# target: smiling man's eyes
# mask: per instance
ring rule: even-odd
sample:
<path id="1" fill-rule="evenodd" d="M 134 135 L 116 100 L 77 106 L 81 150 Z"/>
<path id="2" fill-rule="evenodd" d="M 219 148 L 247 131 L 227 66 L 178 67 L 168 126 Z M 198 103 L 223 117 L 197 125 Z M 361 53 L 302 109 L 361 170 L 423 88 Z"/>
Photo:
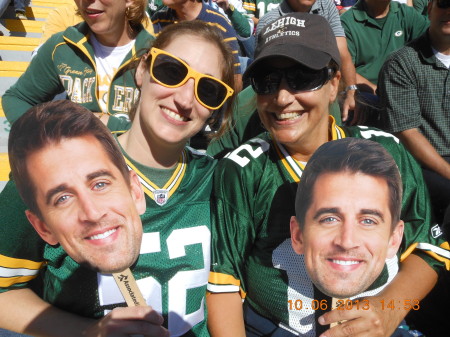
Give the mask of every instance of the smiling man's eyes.
<path id="1" fill-rule="evenodd" d="M 57 205 L 63 204 L 63 203 L 67 201 L 70 197 L 69 195 L 63 195 L 61 196 L 56 199 L 54 204 Z"/>
<path id="2" fill-rule="evenodd" d="M 325 217 L 319 220 L 320 223 L 324 223 L 324 224 L 337 222 L 339 219 L 336 217 L 332 216 L 329 216 Z"/>
<path id="3" fill-rule="evenodd" d="M 93 187 L 93 189 L 100 190 L 101 190 L 105 188 L 109 185 L 109 183 L 104 181 L 100 181 L 102 182 L 96 182 Z"/>

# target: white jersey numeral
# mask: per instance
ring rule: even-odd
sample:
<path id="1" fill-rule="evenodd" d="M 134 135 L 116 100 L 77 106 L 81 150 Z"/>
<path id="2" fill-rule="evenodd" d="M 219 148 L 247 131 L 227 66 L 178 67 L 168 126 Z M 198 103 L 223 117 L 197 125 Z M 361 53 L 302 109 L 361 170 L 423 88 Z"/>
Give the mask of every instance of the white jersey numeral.
<path id="1" fill-rule="evenodd" d="M 205 319 L 204 313 L 205 299 L 203 296 L 199 309 L 189 314 L 186 313 L 187 290 L 199 287 L 206 286 L 209 274 L 210 258 L 210 251 L 211 233 L 207 226 L 199 226 L 191 228 L 176 229 L 169 235 L 166 241 L 170 260 L 186 256 L 186 246 L 196 244 L 201 244 L 203 255 L 203 268 L 201 269 L 177 272 L 168 282 L 168 326 L 171 336 L 179 336 L 184 334 L 197 324 Z M 155 310 L 161 313 L 163 306 L 162 286 L 155 278 L 151 277 L 141 279 L 137 280 L 137 284 L 148 304 L 152 306 Z M 125 302 L 112 276 L 106 275 L 98 274 L 99 298 L 101 305 L 110 305 Z M 147 244 L 141 247 L 141 254 L 146 254 L 159 253 L 161 250 L 160 237 L 159 233 L 144 233 L 142 242 Z M 151 251 L 148 248 L 148 244 L 153 242 Z"/>
<path id="2" fill-rule="evenodd" d="M 313 286 L 307 274 L 303 255 L 299 255 L 293 250 L 290 239 L 286 239 L 272 252 L 272 263 L 275 268 L 286 271 L 288 282 L 286 306 L 288 311 L 289 327 L 294 330 L 300 333 L 301 336 L 310 337 L 315 337 L 315 312 L 311 307 L 312 300 L 314 299 L 314 291 Z M 301 300 L 303 304 L 302 310 L 289 310 L 289 306 L 288 301 L 296 302 L 294 301 Z"/>
<path id="3" fill-rule="evenodd" d="M 391 138 L 398 143 L 400 142 L 398 138 L 391 134 L 380 130 L 361 130 L 361 136 L 366 139 L 371 140 L 372 136 L 381 136 Z M 359 128 L 363 129 L 368 128 L 362 126 Z"/>
<path id="4" fill-rule="evenodd" d="M 270 146 L 267 142 L 258 138 L 253 139 L 248 142 L 259 144 L 260 146 L 254 149 L 250 144 L 246 144 L 242 145 L 224 157 L 232 160 L 242 167 L 244 167 L 250 162 L 249 158 L 244 156 L 245 153 L 240 153 L 245 150 L 252 157 L 256 159 L 262 154 L 268 150 Z"/>
<path id="5" fill-rule="evenodd" d="M 267 4 L 267 12 L 266 9 L 266 3 L 263 1 L 259 2 L 258 2 L 257 6 L 258 10 L 258 18 L 262 18 L 262 16 L 273 9 L 278 7 L 279 5 L 278 3 L 274 4 L 275 3 L 271 3 Z"/>

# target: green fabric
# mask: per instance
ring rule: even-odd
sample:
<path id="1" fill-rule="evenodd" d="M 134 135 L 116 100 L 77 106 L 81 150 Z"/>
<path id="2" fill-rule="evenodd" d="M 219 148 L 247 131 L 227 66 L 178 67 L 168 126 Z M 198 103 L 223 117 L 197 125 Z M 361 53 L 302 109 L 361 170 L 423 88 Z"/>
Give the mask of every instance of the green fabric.
<path id="1" fill-rule="evenodd" d="M 168 181 L 171 177 L 176 169 L 176 166 L 172 168 L 166 169 L 161 169 L 149 167 L 141 164 L 132 159 L 129 155 L 124 152 L 124 156 L 136 167 L 137 167 L 142 174 L 147 177 L 151 177 L 153 183 L 158 186 L 164 186 Z"/>
<path id="2" fill-rule="evenodd" d="M 277 8 L 278 6 L 282 1 L 283 0 L 246 0 L 248 1 L 243 1 L 243 7 L 247 12 L 248 14 L 257 18 L 261 18 L 267 13 L 273 9 Z"/>
<path id="3" fill-rule="evenodd" d="M 450 156 L 450 71 L 434 56 L 428 34 L 426 33 L 418 39 L 412 42 L 394 54 L 387 60 L 380 73 L 378 92 L 385 111 L 382 115 L 382 127 L 390 132 L 399 132 L 417 127 L 430 142 L 441 156 Z"/>
<path id="4" fill-rule="evenodd" d="M 379 72 L 386 58 L 393 52 L 401 48 L 408 42 L 420 36 L 428 27 L 429 23 L 428 19 L 409 6 L 402 5 L 394 1 L 390 2 L 390 7 L 385 24 L 381 27 L 377 20 L 369 16 L 365 9 L 365 4 L 364 0 L 359 0 L 356 4 L 341 16 L 341 21 L 346 34 L 348 47 L 350 53 L 357 72 L 358 73 L 376 85 Z"/>
<path id="5" fill-rule="evenodd" d="M 86 23 L 83 22 L 75 26 L 67 28 L 64 32 L 55 34 L 41 46 L 25 72 L 11 88 L 6 91 L 2 98 L 3 109 L 10 124 L 16 121 L 23 113 L 36 104 L 52 100 L 56 94 L 66 91 L 68 98 L 94 112 L 101 112 L 98 100 L 96 86 L 97 82 L 93 47 L 88 41 L 90 30 Z M 125 58 L 112 80 L 109 92 L 108 105 L 108 113 L 113 114 L 126 114 L 138 96 L 138 91 L 135 84 L 133 71 L 127 68 L 133 56 L 143 52 L 148 48 L 153 38 L 142 26 L 136 38 L 135 46 Z"/>
<path id="6" fill-rule="evenodd" d="M 220 158 L 230 151 L 236 148 L 248 140 L 256 136 L 265 130 L 259 118 L 256 108 L 256 94 L 250 85 L 238 94 L 236 104 L 233 110 L 233 116 L 232 129 L 220 138 L 211 142 L 206 150 L 208 154 L 217 158 Z M 338 125 L 342 125 L 341 114 L 339 106 L 336 100 L 330 107 L 330 113 L 335 119 Z"/>
<path id="7" fill-rule="evenodd" d="M 120 116 L 122 117 L 113 116 L 115 115 L 110 115 L 107 124 L 108 129 L 112 131 L 123 131 L 128 130 L 131 126 L 131 121 L 127 118 Z"/>
<path id="8" fill-rule="evenodd" d="M 162 0 L 150 0 L 148 4 L 147 13 L 148 13 L 150 18 L 151 18 L 153 14 L 157 12 L 157 11 L 165 6 Z"/>
<path id="9" fill-rule="evenodd" d="M 294 174 L 289 172 L 286 166 L 300 178 L 303 168 L 294 162 L 280 145 L 281 156 L 267 133 L 263 133 L 230 153 L 227 157 L 220 161 L 214 175 L 213 201 L 215 210 L 213 223 L 212 260 L 212 272 L 207 290 L 217 293 L 243 290 L 246 294 L 245 300 L 258 313 L 274 322 L 289 325 L 304 335 L 315 336 L 309 329 L 315 325 L 319 312 L 308 309 L 313 298 L 320 298 L 318 290 L 314 289 L 303 267 L 302 256 L 293 252 L 290 240 L 289 218 L 295 214 L 294 203 L 297 185 Z M 428 242 L 433 249 L 445 242 L 442 236 L 434 239 L 430 229 L 432 222 L 429 198 L 419 165 L 394 136 L 378 130 L 366 127 L 342 127 L 330 126 L 335 135 L 333 139 L 344 137 L 366 138 L 382 144 L 394 157 L 402 176 L 404 191 L 401 217 L 405 222 L 404 238 L 398 255 L 417 242 Z M 288 310 L 288 300 L 303 299 L 304 310 Z M 375 288 L 384 283 L 387 275 L 383 274 L 370 288 Z M 434 259 L 430 264 L 437 271 L 442 264 Z"/>
<path id="10" fill-rule="evenodd" d="M 227 15 L 232 24 L 232 25 L 236 32 L 240 37 L 247 38 L 251 36 L 253 32 L 251 31 L 249 21 L 248 22 L 249 18 L 244 14 L 235 9 L 235 10 L 232 11 L 231 15 Z"/>
<path id="11" fill-rule="evenodd" d="M 427 9 L 427 5 L 428 7 L 429 0 L 413 0 L 413 7 L 420 13 L 425 16 L 428 16 Z"/>
<path id="12" fill-rule="evenodd" d="M 151 193 L 146 192 L 147 209 L 141 217 L 144 231 L 141 253 L 137 262 L 131 269 L 146 300 L 154 309 L 163 313 L 165 327 L 171 326 L 171 335 L 194 336 L 207 337 L 205 293 L 209 274 L 211 225 L 210 212 L 210 198 L 212 186 L 212 175 L 217 163 L 210 157 L 192 150 L 186 150 L 187 158 L 187 166 L 178 188 L 164 206 L 159 206 Z M 25 206 L 20 198 L 13 182 L 9 181 L 0 194 L 0 292 L 29 287 L 32 282 L 19 282 L 14 276 L 23 275 L 24 270 L 12 268 L 9 258 L 20 265 L 19 258 L 34 261 L 47 261 L 48 265 L 42 269 L 40 277 L 34 280 L 42 280 L 44 287 L 42 297 L 48 302 L 64 310 L 88 317 L 97 318 L 107 315 L 107 311 L 119 306 L 126 306 L 111 275 L 102 275 L 81 266 L 74 262 L 61 247 L 46 245 L 36 234 L 24 215 Z M 148 183 L 149 179 L 140 172 L 137 172 L 142 183 Z M 14 283 L 10 286 L 3 286 L 6 279 Z M 189 319 L 186 314 L 193 314 Z"/>

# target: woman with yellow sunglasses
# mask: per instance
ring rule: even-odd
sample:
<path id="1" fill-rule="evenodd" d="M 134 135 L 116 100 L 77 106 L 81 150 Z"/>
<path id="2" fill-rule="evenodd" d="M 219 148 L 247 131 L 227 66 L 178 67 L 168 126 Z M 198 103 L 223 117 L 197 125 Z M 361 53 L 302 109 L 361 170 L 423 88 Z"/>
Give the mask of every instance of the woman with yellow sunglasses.
<path id="1" fill-rule="evenodd" d="M 234 98 L 233 56 L 216 29 L 201 21 L 188 21 L 166 27 L 158 36 L 147 55 L 143 56 L 136 70 L 136 82 L 140 90 L 140 99 L 131 114 L 132 125 L 130 130 L 118 137 L 128 165 L 138 174 L 146 195 L 147 211 L 141 216 L 144 228 L 142 248 L 151 249 L 153 253 L 145 254 L 139 258 L 147 258 L 150 271 L 135 276 L 143 293 L 149 294 L 146 298 L 148 304 L 163 314 L 165 325 L 172 336 L 209 336 L 206 324 L 206 287 L 209 275 L 210 257 L 210 196 L 212 188 L 212 174 L 216 166 L 215 160 L 186 146 L 191 137 L 198 133 L 206 123 L 213 121 L 220 108 L 224 110 L 220 134 L 226 130 Z"/>
<path id="2" fill-rule="evenodd" d="M 143 234 L 138 261 L 130 267 L 146 303 L 164 317 L 163 325 L 172 336 L 209 336 L 206 321 L 206 287 L 210 270 L 211 234 L 211 205 L 212 176 L 217 161 L 185 145 L 220 109 L 224 109 L 220 133 L 225 131 L 234 98 L 233 56 L 216 29 L 201 21 L 192 21 L 170 26 L 160 33 L 147 55 L 143 57 L 136 69 L 136 83 L 140 90 L 140 96 L 131 115 L 132 128 L 117 137 L 128 166 L 136 172 L 145 193 L 146 209 L 142 216 Z M 34 311 L 42 323 L 25 328 L 51 330 L 51 325 L 58 323 L 67 327 L 67 336 L 96 336 L 112 327 L 115 336 L 127 336 L 143 328 L 143 323 L 150 320 L 149 314 L 143 315 L 150 309 L 117 308 L 127 306 L 111 276 L 94 272 L 56 254 L 48 253 L 41 274 L 25 279 L 7 272 L 11 283 L 0 282 L 0 295 L 9 293 L 9 297 L 0 296 L 0 303 L 6 304 L 10 298 L 17 298 L 18 304 L 28 303 L 27 314 Z M 43 250 L 50 252 L 54 248 L 36 241 L 35 234 L 22 214 L 25 207 L 9 183 L 0 195 L 0 217 L 14 233 L 0 236 L 0 269 L 13 260 L 44 261 Z M 41 304 L 40 299 L 30 295 L 30 291 L 14 293 L 15 289 L 25 290 L 43 276 L 45 299 L 64 313 L 65 323 L 54 322 L 55 317 L 36 310 L 36 303 Z M 33 333 L 37 330 L 20 330 L 15 322 L 6 318 L 8 311 L 0 320 L 0 327 Z M 23 238 L 13 248 L 8 242 L 17 237 Z M 88 331 L 77 333 L 85 323 L 89 325 Z M 22 268 L 13 271 L 22 274 Z M 168 335 L 162 332 L 158 337 Z"/>

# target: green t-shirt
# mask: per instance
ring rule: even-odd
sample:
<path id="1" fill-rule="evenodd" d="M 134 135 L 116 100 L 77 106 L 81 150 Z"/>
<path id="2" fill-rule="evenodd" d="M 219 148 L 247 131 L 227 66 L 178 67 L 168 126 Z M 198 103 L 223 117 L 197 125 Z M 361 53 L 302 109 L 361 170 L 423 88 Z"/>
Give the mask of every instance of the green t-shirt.
<path id="1" fill-rule="evenodd" d="M 404 46 L 408 42 L 420 36 L 429 27 L 429 22 L 427 18 L 417 12 L 414 8 L 392 1 L 384 24 L 382 24 L 367 14 L 364 0 L 359 0 L 356 4 L 341 16 L 341 20 L 347 39 L 348 48 L 357 72 L 371 82 L 377 84 L 378 75 L 381 68 L 388 55 Z"/>

